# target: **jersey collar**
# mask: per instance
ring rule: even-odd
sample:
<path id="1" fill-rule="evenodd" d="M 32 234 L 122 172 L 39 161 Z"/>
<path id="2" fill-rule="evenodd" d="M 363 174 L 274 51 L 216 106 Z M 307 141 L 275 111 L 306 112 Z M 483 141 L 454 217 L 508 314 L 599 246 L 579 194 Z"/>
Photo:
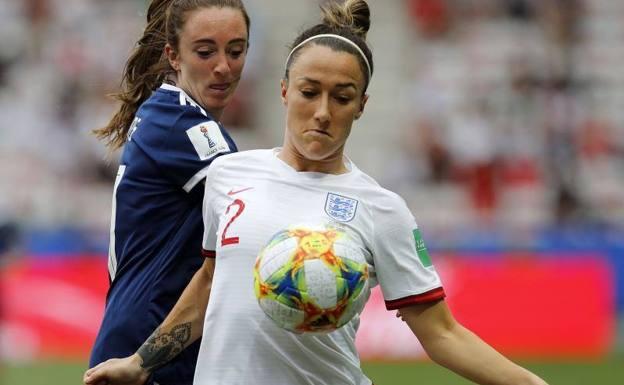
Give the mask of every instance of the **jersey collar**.
<path id="1" fill-rule="evenodd" d="M 354 175 L 354 171 L 356 168 L 352 161 L 346 156 L 344 156 L 345 165 L 348 171 L 342 174 L 330 174 L 318 172 L 302 171 L 297 171 L 288 164 L 278 157 L 278 155 L 282 148 L 277 146 L 276 148 L 271 149 L 274 161 L 277 162 L 282 170 L 290 175 L 298 177 L 298 178 L 314 180 L 323 179 L 331 180 L 336 179 L 348 178 Z"/>
<path id="2" fill-rule="evenodd" d="M 177 92 L 180 94 L 180 104 L 185 105 L 189 104 L 197 108 L 201 111 L 203 115 L 208 116 L 204 108 L 198 103 L 182 89 L 178 87 L 171 84 L 165 83 L 161 83 L 160 89 Z"/>

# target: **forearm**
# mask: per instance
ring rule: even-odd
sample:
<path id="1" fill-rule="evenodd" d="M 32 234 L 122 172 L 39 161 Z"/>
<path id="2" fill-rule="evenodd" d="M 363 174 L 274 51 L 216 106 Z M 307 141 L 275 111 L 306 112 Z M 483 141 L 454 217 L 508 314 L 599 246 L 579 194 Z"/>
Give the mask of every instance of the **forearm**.
<path id="1" fill-rule="evenodd" d="M 428 342 L 424 347 L 432 360 L 458 374 L 479 384 L 486 385 L 547 385 L 544 381 L 532 373 L 507 359 L 473 333 L 457 323 L 447 332 Z"/>
<path id="2" fill-rule="evenodd" d="M 183 292 L 178 301 L 167 317 L 138 350 L 136 354 L 141 358 L 141 367 L 149 372 L 165 364 L 200 337 L 203 331 L 203 321 L 210 293 L 214 266 L 209 266 L 205 264 L 193 277 Z M 214 262 L 206 260 L 210 265 Z"/>
<path id="3" fill-rule="evenodd" d="M 473 333 L 457 322 L 452 315 L 444 300 L 434 303 L 410 306 L 399 310 L 402 317 L 420 341 L 423 347 L 432 360 L 460 375 L 482 385 L 547 385 L 544 381 L 532 373 L 507 359 Z"/>
<path id="4" fill-rule="evenodd" d="M 135 354 L 128 357 L 110 359 L 86 371 L 83 378 L 84 383 L 88 385 L 100 385 L 104 384 L 117 385 L 137 385 L 145 383 L 154 369 L 165 364 L 185 348 L 201 336 L 204 316 L 210 293 L 214 268 L 214 259 L 206 259 L 201 269 L 194 275 L 174 307 L 164 321 L 138 350 Z"/>

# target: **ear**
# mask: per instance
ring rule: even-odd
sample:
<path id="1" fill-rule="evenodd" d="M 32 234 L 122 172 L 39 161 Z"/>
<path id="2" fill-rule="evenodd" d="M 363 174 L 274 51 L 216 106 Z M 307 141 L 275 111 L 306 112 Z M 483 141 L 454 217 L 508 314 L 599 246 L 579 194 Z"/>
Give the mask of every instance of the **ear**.
<path id="1" fill-rule="evenodd" d="M 355 116 L 355 120 L 359 119 L 362 115 L 364 111 L 365 106 L 369 98 L 369 94 L 365 94 L 362 98 L 360 105 L 360 109 L 356 114 Z"/>
<path id="2" fill-rule="evenodd" d="M 285 79 L 281 79 L 280 86 L 281 84 L 281 97 L 283 105 L 287 106 L 287 97 L 288 81 Z"/>
<path id="3" fill-rule="evenodd" d="M 167 58 L 171 66 L 176 72 L 180 70 L 180 66 L 179 57 L 177 52 L 168 42 L 165 46 L 165 50 L 164 51 Z"/>

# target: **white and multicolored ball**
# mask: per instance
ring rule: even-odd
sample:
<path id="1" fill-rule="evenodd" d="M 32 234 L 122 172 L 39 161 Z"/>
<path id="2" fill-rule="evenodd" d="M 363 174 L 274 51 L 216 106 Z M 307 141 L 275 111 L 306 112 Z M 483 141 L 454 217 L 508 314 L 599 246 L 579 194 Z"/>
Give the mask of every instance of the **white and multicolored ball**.
<path id="1" fill-rule="evenodd" d="M 368 265 L 362 252 L 344 230 L 328 227 L 306 227 L 300 226 L 279 232 L 270 240 L 257 257 L 254 269 L 254 288 L 260 307 L 279 326 L 295 333 L 316 332 L 330 332 L 348 323 L 354 316 L 362 311 L 370 293 Z"/>

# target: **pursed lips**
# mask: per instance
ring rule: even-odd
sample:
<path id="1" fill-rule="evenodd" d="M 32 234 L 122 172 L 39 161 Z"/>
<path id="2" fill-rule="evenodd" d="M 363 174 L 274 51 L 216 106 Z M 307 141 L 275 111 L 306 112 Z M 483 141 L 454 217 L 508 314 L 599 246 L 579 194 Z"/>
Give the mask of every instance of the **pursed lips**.
<path id="1" fill-rule="evenodd" d="M 218 83 L 216 84 L 211 84 L 209 87 L 210 89 L 218 91 L 224 91 L 228 89 L 230 87 L 231 83 Z"/>
<path id="2" fill-rule="evenodd" d="M 309 129 L 304 132 L 305 133 L 310 133 L 314 135 L 318 135 L 330 137 L 331 139 L 331 137 L 330 133 L 326 130 L 318 129 Z"/>

